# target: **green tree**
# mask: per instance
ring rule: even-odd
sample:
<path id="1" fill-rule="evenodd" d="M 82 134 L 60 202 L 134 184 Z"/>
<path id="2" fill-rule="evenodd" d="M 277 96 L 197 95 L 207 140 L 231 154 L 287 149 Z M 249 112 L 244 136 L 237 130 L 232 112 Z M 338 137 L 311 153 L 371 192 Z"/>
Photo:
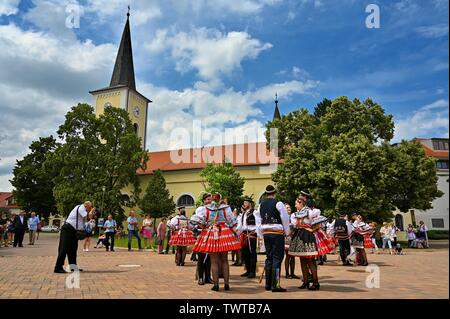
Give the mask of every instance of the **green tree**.
<path id="1" fill-rule="evenodd" d="M 63 143 L 46 162 L 46 167 L 55 173 L 53 192 L 59 211 L 67 215 L 75 205 L 87 199 L 92 200 L 96 206 L 102 206 L 102 216 L 111 212 L 119 223 L 124 219 L 123 206 L 132 205 L 135 199 L 128 203 L 121 194 L 121 190 L 128 185 L 132 185 L 136 188 L 138 184 L 136 172 L 139 169 L 145 169 L 147 158 L 146 152 L 141 148 L 140 140 L 136 135 L 131 121 L 126 111 L 118 108 L 106 107 L 103 115 L 96 117 L 94 110 L 89 104 L 78 104 L 67 113 L 65 122 L 61 125 L 58 131 L 59 136 Z"/>
<path id="2" fill-rule="evenodd" d="M 173 196 L 170 196 L 170 192 L 166 187 L 166 183 L 165 179 L 160 170 L 155 170 L 152 175 L 151 175 L 144 194 L 139 200 L 138 203 L 139 208 L 143 211 L 143 214 L 150 214 L 154 219 L 154 227 L 156 227 L 156 218 L 166 217 L 173 213 L 176 206 L 173 199 Z"/>
<path id="3" fill-rule="evenodd" d="M 228 204 L 233 208 L 239 207 L 242 203 L 243 190 L 245 181 L 230 163 L 225 162 L 224 164 L 216 165 L 210 163 L 199 173 L 203 180 L 203 184 L 205 191 L 213 193 L 214 192 L 219 192 L 222 196 L 228 200 Z"/>
<path id="4" fill-rule="evenodd" d="M 404 211 L 410 208 L 429 208 L 433 199 L 440 196 L 436 183 L 436 172 L 433 159 L 428 158 L 419 144 L 412 142 L 402 142 L 400 146 L 395 147 L 389 144 L 394 132 L 394 125 L 391 115 L 386 115 L 383 108 L 369 99 L 362 102 L 356 99 L 350 100 L 346 97 L 340 97 L 332 101 L 326 99 L 319 103 L 312 114 L 305 109 L 296 110 L 283 117 L 281 121 L 268 122 L 267 128 L 274 127 L 279 128 L 280 149 L 284 162 L 272 176 L 278 187 L 280 199 L 292 203 L 301 189 L 309 189 L 313 196 L 317 206 L 321 208 L 326 215 L 331 216 L 340 211 L 360 213 L 370 220 L 382 221 L 392 217 L 392 210 L 397 207 Z M 270 138 L 268 129 L 265 135 Z"/>
<path id="5" fill-rule="evenodd" d="M 35 211 L 41 218 L 48 219 L 49 215 L 57 212 L 55 200 L 53 194 L 53 176 L 48 171 L 44 169 L 44 163 L 49 156 L 54 152 L 58 144 L 52 135 L 48 137 L 40 138 L 37 141 L 33 141 L 29 147 L 30 153 L 26 155 L 23 159 L 17 161 L 13 171 L 13 178 L 10 182 L 14 188 L 13 194 L 19 206 L 26 211 Z"/>

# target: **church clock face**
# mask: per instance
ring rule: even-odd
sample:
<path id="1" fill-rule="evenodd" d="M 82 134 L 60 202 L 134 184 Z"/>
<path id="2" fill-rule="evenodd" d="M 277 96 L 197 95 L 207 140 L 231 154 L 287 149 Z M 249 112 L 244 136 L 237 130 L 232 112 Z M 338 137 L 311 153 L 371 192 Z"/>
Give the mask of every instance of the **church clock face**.
<path id="1" fill-rule="evenodd" d="M 139 107 L 137 106 L 135 106 L 133 112 L 133 113 L 135 117 L 139 117 L 140 111 Z"/>

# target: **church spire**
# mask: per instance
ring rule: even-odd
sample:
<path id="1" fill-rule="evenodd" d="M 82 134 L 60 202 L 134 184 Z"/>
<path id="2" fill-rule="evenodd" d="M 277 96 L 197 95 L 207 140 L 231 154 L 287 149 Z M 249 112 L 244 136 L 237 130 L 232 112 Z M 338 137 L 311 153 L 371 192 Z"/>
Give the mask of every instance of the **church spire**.
<path id="1" fill-rule="evenodd" d="M 130 7 L 128 6 L 127 18 L 120 44 L 110 84 L 110 87 L 121 85 L 125 85 L 131 89 L 136 90 L 135 83 L 135 78 L 133 60 L 131 38 L 130 28 L 129 21 L 130 11 Z"/>
<path id="2" fill-rule="evenodd" d="M 278 103 L 278 96 L 276 92 L 275 97 L 275 109 L 274 113 L 273 120 L 277 119 L 281 119 L 280 110 L 279 112 Z"/>

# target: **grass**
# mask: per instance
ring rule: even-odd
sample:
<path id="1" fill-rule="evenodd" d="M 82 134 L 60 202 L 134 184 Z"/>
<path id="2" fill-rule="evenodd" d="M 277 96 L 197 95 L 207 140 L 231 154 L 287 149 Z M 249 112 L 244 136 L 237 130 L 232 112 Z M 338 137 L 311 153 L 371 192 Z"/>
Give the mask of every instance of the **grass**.
<path id="1" fill-rule="evenodd" d="M 127 248 L 128 246 L 128 238 L 129 237 L 125 236 L 121 238 L 119 238 L 115 237 L 115 241 L 114 246 L 117 247 L 122 247 Z M 136 237 L 133 237 L 131 247 L 134 249 L 138 249 L 138 243 Z M 154 238 L 150 241 L 150 248 L 153 249 L 157 250 L 158 247 Z M 92 241 L 95 245 L 97 242 L 98 238 L 96 236 Z M 141 236 L 141 242 L 142 246 L 144 246 L 144 240 Z M 164 247 L 166 247 L 167 241 L 167 237 L 164 242 Z M 145 248 L 147 248 L 146 247 L 142 247 Z"/>

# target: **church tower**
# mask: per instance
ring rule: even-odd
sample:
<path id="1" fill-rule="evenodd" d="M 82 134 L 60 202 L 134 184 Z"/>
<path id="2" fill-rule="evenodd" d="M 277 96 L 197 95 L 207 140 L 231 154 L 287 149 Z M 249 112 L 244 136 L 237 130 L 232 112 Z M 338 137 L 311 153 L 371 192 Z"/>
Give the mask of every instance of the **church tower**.
<path id="1" fill-rule="evenodd" d="M 137 136 L 141 138 L 142 148 L 145 149 L 146 143 L 148 104 L 153 102 L 147 98 L 136 90 L 131 38 L 129 20 L 130 14 L 128 10 L 127 18 L 115 63 L 115 64 L 109 87 L 88 92 L 93 95 L 96 115 L 99 116 L 103 114 L 105 106 L 110 106 L 122 108 L 127 111 L 134 126 Z"/>

